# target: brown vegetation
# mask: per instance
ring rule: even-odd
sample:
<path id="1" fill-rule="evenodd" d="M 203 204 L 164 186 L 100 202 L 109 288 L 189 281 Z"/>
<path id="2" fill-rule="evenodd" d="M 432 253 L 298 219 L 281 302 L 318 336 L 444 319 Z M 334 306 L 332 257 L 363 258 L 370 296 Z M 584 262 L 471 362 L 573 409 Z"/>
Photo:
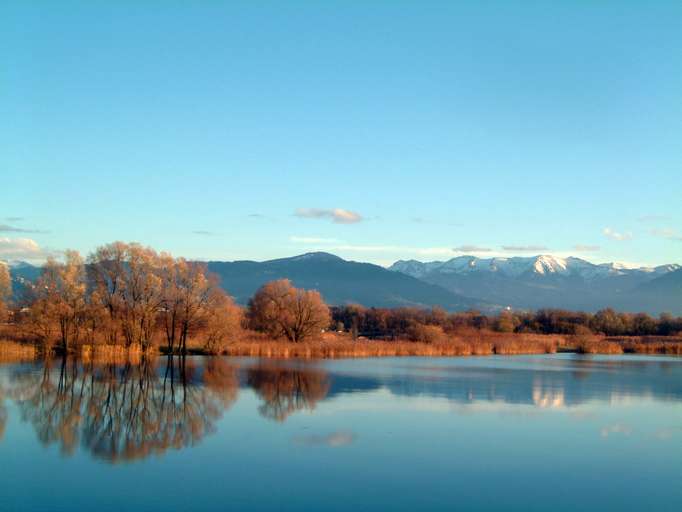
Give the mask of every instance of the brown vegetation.
<path id="1" fill-rule="evenodd" d="M 507 336 L 492 332 L 477 332 L 475 336 L 458 336 L 442 338 L 435 342 L 400 340 L 373 340 L 362 338 L 354 340 L 350 334 L 326 333 L 313 340 L 295 344 L 282 340 L 274 340 L 259 336 L 250 336 L 226 346 L 221 354 L 236 356 L 287 358 L 350 358 L 404 356 L 459 356 L 505 354 L 535 354 L 554 353 L 563 342 L 563 338 L 558 336 L 525 335 L 521 336 L 517 335 Z"/>
<path id="2" fill-rule="evenodd" d="M 241 311 L 218 285 L 217 280 L 206 272 L 205 265 L 170 256 L 133 243 L 116 242 L 98 248 L 88 259 L 87 265 L 76 251 L 67 251 L 63 264 L 49 259 L 36 284 L 28 289 L 22 303 L 16 305 L 13 317 L 15 329 L 47 351 L 79 353 L 103 352 L 104 347 L 123 347 L 126 352 L 155 352 L 162 343 L 168 353 L 187 353 L 188 339 L 202 340 L 206 352 L 213 352 L 232 335 L 238 335 L 241 328 Z"/>
<path id="3" fill-rule="evenodd" d="M 267 283 L 258 290 L 249 302 L 247 316 L 249 327 L 257 331 L 266 333 L 275 339 L 284 338 L 292 342 L 300 342 L 312 336 L 318 335 L 330 325 L 330 315 L 329 310 L 318 291 L 298 289 L 292 286 L 289 280 L 283 279 Z"/>
<path id="4" fill-rule="evenodd" d="M 132 243 L 116 242 L 98 248 L 85 260 L 75 251 L 66 251 L 63 263 L 49 259 L 35 285 L 28 286 L 23 300 L 10 304 L 8 266 L 0 264 L 0 314 L 10 323 L 0 323 L 0 338 L 9 342 L 0 354 L 73 353 L 88 361 L 138 360 L 146 354 L 167 353 L 224 354 L 281 357 L 357 357 L 387 355 L 473 355 L 550 353 L 558 351 L 575 351 L 583 353 L 618 353 L 627 352 L 680 354 L 681 348 L 682 319 L 663 313 L 657 319 L 643 313 L 631 314 L 605 309 L 594 314 L 559 310 L 528 312 L 504 311 L 493 317 L 476 311 L 449 313 L 442 309 L 368 308 L 356 305 L 328 308 L 318 291 L 298 289 L 285 279 L 265 283 L 255 294 L 245 310 L 237 306 L 203 265 Z"/>

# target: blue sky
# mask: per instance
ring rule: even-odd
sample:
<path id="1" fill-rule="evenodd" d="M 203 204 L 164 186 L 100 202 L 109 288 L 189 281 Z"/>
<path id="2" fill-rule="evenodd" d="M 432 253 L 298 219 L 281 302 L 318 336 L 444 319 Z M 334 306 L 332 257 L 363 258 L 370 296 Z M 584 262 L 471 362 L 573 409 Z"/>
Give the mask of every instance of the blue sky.
<path id="1" fill-rule="evenodd" d="M 0 258 L 38 258 L 51 251 L 73 248 L 86 252 L 115 239 L 140 242 L 187 257 L 207 259 L 265 259 L 324 249 L 347 258 L 386 264 L 401 258 L 444 259 L 466 253 L 481 255 L 573 254 L 594 261 L 619 261 L 650 264 L 682 261 L 682 3 L 648 1 L 312 2 L 150 2 L 39 2 L 6 0 L 0 4 L 0 174 Z"/>

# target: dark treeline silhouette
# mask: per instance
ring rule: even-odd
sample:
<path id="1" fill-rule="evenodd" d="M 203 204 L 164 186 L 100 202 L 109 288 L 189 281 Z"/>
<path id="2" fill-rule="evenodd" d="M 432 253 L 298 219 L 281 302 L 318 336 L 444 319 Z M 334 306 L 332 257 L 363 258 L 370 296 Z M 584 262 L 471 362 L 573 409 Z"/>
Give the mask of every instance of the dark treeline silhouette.
<path id="1" fill-rule="evenodd" d="M 645 313 L 620 313 L 608 308 L 593 314 L 589 313 L 550 309 L 544 309 L 533 312 L 517 312 L 505 311 L 495 316 L 488 316 L 476 311 L 460 313 L 450 313 L 438 308 L 431 309 L 401 308 L 397 309 L 367 308 L 355 305 L 332 308 L 332 325 L 338 330 L 350 332 L 354 338 L 361 336 L 376 339 L 411 339 L 415 341 L 433 341 L 440 336 L 464 332 L 471 329 L 513 333 L 552 334 L 574 335 L 601 334 L 608 336 L 667 336 L 682 333 L 682 318 L 663 313 L 657 319 Z"/>

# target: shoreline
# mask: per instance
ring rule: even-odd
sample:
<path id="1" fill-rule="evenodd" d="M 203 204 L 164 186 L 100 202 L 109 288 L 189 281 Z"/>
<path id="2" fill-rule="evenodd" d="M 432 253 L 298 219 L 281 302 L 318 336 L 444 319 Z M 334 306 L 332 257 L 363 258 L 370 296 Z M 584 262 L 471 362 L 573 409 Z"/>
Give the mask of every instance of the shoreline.
<path id="1" fill-rule="evenodd" d="M 399 340 L 394 341 L 362 339 L 354 341 L 348 337 L 336 334 L 328 334 L 322 339 L 298 343 L 260 338 L 234 341 L 226 344 L 217 351 L 209 351 L 199 345 L 189 344 L 185 355 L 207 357 L 220 356 L 283 359 L 348 359 L 398 357 L 443 357 L 500 356 L 556 354 L 682 356 L 682 338 L 675 336 L 668 339 L 649 340 L 643 337 L 629 337 L 613 338 L 593 336 L 589 338 L 552 335 L 500 335 L 496 333 L 481 333 L 473 339 L 455 337 L 443 343 L 430 343 Z M 161 357 L 170 355 L 166 347 L 157 345 L 144 352 L 139 346 L 127 347 L 120 345 L 96 345 L 82 344 L 69 351 L 69 355 L 84 361 L 103 362 L 137 362 L 147 358 Z M 39 360 L 47 355 L 42 347 L 33 343 L 8 340 L 0 340 L 0 363 L 25 362 Z M 53 348 L 48 351 L 50 357 L 63 355 L 60 351 Z M 182 355 L 178 350 L 171 355 Z"/>

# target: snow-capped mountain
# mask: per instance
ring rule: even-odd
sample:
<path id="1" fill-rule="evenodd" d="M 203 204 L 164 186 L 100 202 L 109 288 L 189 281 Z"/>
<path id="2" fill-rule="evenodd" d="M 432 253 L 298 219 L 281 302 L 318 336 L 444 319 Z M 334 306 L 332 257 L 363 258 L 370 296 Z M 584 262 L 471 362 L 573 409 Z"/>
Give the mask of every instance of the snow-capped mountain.
<path id="1" fill-rule="evenodd" d="M 389 269 L 412 276 L 432 284 L 436 284 L 456 293 L 507 306 L 533 309 L 550 307 L 557 308 L 593 310 L 605 307 L 619 307 L 654 312 L 682 310 L 682 296 L 677 299 L 671 295 L 652 302 L 651 295 L 638 295 L 638 288 L 653 280 L 666 279 L 682 269 L 678 264 L 649 267 L 632 268 L 619 263 L 594 264 L 577 257 L 562 258 L 549 255 L 539 255 L 531 257 L 509 257 L 480 258 L 472 256 L 459 256 L 446 261 L 420 262 L 413 260 L 395 262 Z"/>
<path id="2" fill-rule="evenodd" d="M 682 268 L 679 264 L 672 264 L 655 267 L 649 267 L 631 268 L 619 263 L 594 264 L 580 258 L 574 257 L 562 258 L 549 255 L 540 255 L 531 257 L 509 257 L 479 258 L 472 256 L 459 256 L 446 261 L 421 262 L 414 260 L 401 260 L 394 263 L 389 269 L 420 278 L 434 272 L 445 274 L 468 274 L 480 272 L 496 273 L 506 277 L 517 277 L 525 275 L 546 275 L 577 276 L 587 279 L 638 274 L 654 275 L 659 276 Z"/>

